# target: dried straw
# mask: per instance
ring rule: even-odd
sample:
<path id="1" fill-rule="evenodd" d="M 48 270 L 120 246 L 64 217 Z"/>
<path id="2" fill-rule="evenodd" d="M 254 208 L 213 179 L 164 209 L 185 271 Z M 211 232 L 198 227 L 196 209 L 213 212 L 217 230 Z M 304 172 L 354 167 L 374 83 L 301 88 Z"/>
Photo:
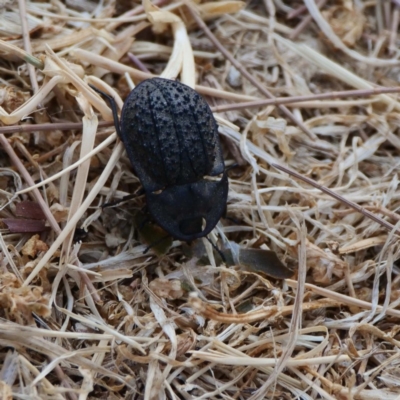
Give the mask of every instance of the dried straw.
<path id="1" fill-rule="evenodd" d="M 132 1 L 129 7 L 123 2 L 32 2 L 22 0 L 3 3 L 0 9 L 0 161 L 0 399 L 250 399 L 399 399 L 400 393 L 398 365 L 400 310 L 399 266 L 400 198 L 398 191 L 400 108 L 398 78 L 400 70 L 398 25 L 400 10 L 398 2 L 261 1 Z M 140 186 L 114 130 L 110 107 L 88 84 L 93 84 L 112 95 L 120 108 L 133 85 L 153 76 L 180 80 L 205 95 L 219 124 L 226 165 L 240 165 L 228 172 L 231 181 L 226 216 L 210 236 L 220 244 L 234 242 L 242 249 L 268 249 L 295 272 L 290 280 L 269 278 L 267 264 L 246 271 L 242 265 L 229 266 L 220 261 L 207 241 L 199 240 L 189 246 L 176 241 L 144 253 L 149 242 L 138 219 L 146 201 L 139 193 L 133 201 L 105 209 L 100 205 L 139 191 Z M 15 233 L 11 226 L 28 227 L 34 214 L 18 215 L 16 205 L 29 199 L 40 205 L 47 228 L 40 233 Z M 150 223 L 150 239 L 161 233 Z M 9 226 L 4 222 L 18 218 L 18 224 Z"/>

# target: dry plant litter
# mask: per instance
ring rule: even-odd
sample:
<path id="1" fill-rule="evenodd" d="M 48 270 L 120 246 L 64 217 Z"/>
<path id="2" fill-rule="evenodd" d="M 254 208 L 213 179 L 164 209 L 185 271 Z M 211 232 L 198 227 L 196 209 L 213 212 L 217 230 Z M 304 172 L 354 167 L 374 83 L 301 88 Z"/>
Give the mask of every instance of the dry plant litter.
<path id="1" fill-rule="evenodd" d="M 392 399 L 400 398 L 399 337 L 400 309 L 398 192 L 400 107 L 398 99 L 400 66 L 398 32 L 400 5 L 395 1 L 212 1 L 133 0 L 129 2 L 74 0 L 48 2 L 13 0 L 0 2 L 0 222 L 0 398 L 19 399 Z M 237 244 L 244 258 L 247 249 L 269 250 L 294 272 L 291 279 L 272 279 L 267 262 L 248 268 L 224 264 L 205 239 L 188 245 L 173 241 L 162 249 L 154 248 L 144 254 L 149 241 L 161 234 L 153 224 L 145 235 L 139 227 L 144 196 L 114 208 L 102 209 L 101 205 L 137 191 L 140 186 L 118 141 L 108 104 L 87 85 L 92 84 L 115 97 L 119 108 L 134 85 L 152 76 L 181 80 L 206 97 L 219 124 L 227 165 L 238 164 L 231 172 L 227 214 L 210 236 L 221 245 Z"/>

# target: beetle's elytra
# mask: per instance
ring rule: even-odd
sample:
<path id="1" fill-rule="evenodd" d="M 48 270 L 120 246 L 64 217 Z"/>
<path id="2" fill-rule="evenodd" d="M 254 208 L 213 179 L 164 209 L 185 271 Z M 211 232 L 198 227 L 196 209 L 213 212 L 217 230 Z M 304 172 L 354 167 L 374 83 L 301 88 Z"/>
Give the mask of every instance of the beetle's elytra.
<path id="1" fill-rule="evenodd" d="M 179 82 L 160 78 L 154 78 L 143 81 L 128 95 L 122 110 L 120 125 L 114 112 L 116 129 L 125 147 L 131 163 L 144 188 L 149 212 L 156 222 L 167 232 L 176 239 L 187 241 L 206 236 L 215 226 L 225 211 L 228 191 L 228 182 L 219 139 L 217 124 L 207 103 L 196 91 Z M 107 95 L 114 109 L 116 103 Z"/>

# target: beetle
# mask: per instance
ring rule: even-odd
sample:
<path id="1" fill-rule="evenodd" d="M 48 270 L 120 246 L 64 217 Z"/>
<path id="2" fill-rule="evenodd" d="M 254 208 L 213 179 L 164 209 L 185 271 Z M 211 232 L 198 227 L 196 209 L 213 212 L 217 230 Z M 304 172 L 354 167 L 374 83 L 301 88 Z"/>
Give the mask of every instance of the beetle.
<path id="1" fill-rule="evenodd" d="M 130 162 L 142 185 L 145 193 L 148 211 L 158 225 L 174 238 L 188 242 L 208 235 L 225 212 L 228 192 L 228 181 L 218 133 L 218 127 L 211 110 L 206 101 L 194 90 L 181 82 L 160 78 L 152 78 L 143 81 L 132 90 L 125 101 L 122 109 L 120 123 L 118 118 L 115 99 L 91 85 L 93 89 L 108 99 L 112 109 L 116 131 L 124 145 Z"/>

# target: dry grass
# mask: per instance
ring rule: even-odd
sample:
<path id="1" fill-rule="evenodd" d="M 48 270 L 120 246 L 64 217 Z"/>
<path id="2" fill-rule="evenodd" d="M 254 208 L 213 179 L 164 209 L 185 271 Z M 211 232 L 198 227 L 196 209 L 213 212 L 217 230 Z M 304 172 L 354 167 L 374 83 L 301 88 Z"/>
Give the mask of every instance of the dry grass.
<path id="1" fill-rule="evenodd" d="M 265 0 L 204 2 L 158 0 L 159 9 L 148 1 L 95 3 L 91 1 L 37 2 L 1 2 L 0 15 L 0 163 L 0 266 L 0 398 L 5 399 L 380 399 L 400 399 L 400 335 L 399 227 L 400 109 L 397 92 L 400 69 L 398 28 L 400 8 L 395 1 L 330 2 Z M 237 161 L 241 167 L 231 170 L 227 220 L 222 220 L 211 236 L 221 244 L 237 243 L 243 252 L 251 247 L 274 251 L 280 260 L 296 271 L 291 279 L 274 279 L 263 274 L 269 265 L 258 265 L 249 271 L 240 266 L 228 266 L 217 259 L 209 242 L 200 240 L 190 246 L 174 241 L 165 254 L 143 253 L 147 243 L 160 234 L 154 224 L 144 233 L 139 228 L 144 196 L 115 208 L 103 209 L 99 206 L 141 188 L 115 135 L 110 107 L 88 86 L 88 82 L 114 95 L 120 108 L 133 85 L 152 75 L 181 80 L 206 96 L 219 123 L 227 166 Z M 41 233 L 20 232 L 32 225 Z"/>

